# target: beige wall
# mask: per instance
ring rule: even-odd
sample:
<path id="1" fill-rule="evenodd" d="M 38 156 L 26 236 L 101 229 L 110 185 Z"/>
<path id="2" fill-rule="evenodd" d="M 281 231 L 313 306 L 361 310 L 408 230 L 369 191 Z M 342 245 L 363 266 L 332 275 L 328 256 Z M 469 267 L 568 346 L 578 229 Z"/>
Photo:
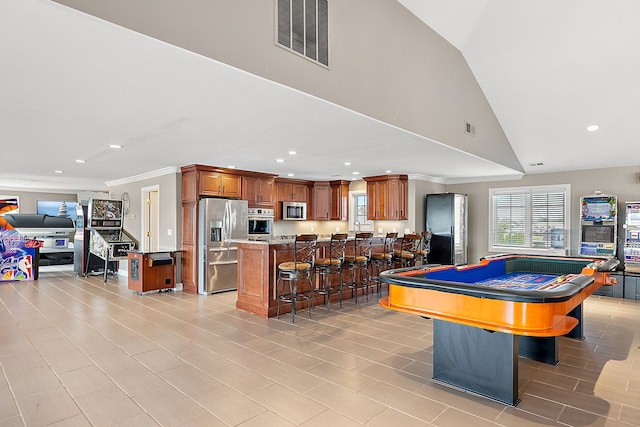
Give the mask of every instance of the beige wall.
<path id="1" fill-rule="evenodd" d="M 330 65 L 327 69 L 275 45 L 275 0 L 113 0 L 105 1 L 83 0 L 56 0 L 64 4 L 161 40 L 319 97 L 380 120 L 517 170 L 522 169 L 481 89 L 460 52 L 394 0 L 363 0 L 333 1 L 329 2 Z M 476 126 L 476 137 L 464 133 L 466 120 Z"/>
<path id="2" fill-rule="evenodd" d="M 120 199 L 123 192 L 128 192 L 130 199 L 130 210 L 124 221 L 124 227 L 132 236 L 141 242 L 143 226 L 143 201 L 142 196 L 143 188 L 157 186 L 159 193 L 159 232 L 158 241 L 160 250 L 177 250 L 181 248 L 181 174 L 171 173 L 157 177 L 145 179 L 135 182 L 112 186 L 110 190 L 111 198 Z"/>
<path id="3" fill-rule="evenodd" d="M 640 183 L 638 179 L 640 168 L 636 167 L 622 167 L 558 173 L 526 175 L 522 180 L 489 182 L 483 183 L 451 185 L 446 185 L 446 191 L 468 194 L 469 198 L 469 263 L 476 263 L 479 258 L 488 254 L 488 242 L 489 188 L 496 188 L 564 184 L 571 184 L 570 249 L 570 255 L 577 255 L 579 246 L 579 200 L 581 196 L 593 194 L 597 189 L 606 194 L 612 194 L 618 197 L 619 220 L 618 227 L 618 255 L 621 255 L 621 232 L 624 219 L 624 201 L 640 200 Z"/>

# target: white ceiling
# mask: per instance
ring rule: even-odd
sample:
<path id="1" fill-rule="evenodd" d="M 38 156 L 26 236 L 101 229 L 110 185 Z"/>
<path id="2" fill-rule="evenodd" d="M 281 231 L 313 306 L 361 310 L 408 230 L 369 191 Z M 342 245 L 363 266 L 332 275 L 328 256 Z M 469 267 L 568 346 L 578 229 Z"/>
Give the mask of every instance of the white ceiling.
<path id="1" fill-rule="evenodd" d="M 196 163 L 267 172 L 304 179 L 351 179 L 355 170 L 362 176 L 384 174 L 386 170 L 429 177 L 438 183 L 520 176 L 519 171 L 473 156 L 258 77 L 45 0 L 0 0 L 0 138 L 3 152 L 0 170 L 0 189 L 71 192 L 108 189 L 107 184 L 154 172 Z M 634 119 L 640 109 L 640 43 L 640 2 L 633 0 L 610 2 L 590 0 L 398 0 L 463 52 L 526 172 L 532 173 L 639 164 L 640 144 L 635 144 Z M 396 152 L 410 153 L 419 147 L 441 161 L 426 162 L 416 156 L 388 156 L 390 140 Z M 296 150 L 295 161 L 275 162 L 275 156 L 290 160 L 289 150 Z M 598 132 L 588 133 L 585 126 L 595 123 L 601 126 Z M 336 164 L 336 151 L 352 166 Z M 109 149 L 108 144 L 123 144 L 123 150 Z M 529 163 L 545 163 L 531 168 Z"/>

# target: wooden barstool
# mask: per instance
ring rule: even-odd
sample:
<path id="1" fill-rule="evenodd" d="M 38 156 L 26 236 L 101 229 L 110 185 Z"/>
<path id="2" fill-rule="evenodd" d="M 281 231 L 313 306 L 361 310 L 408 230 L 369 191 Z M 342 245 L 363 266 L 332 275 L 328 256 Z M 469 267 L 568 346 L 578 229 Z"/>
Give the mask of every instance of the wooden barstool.
<path id="1" fill-rule="evenodd" d="M 351 283 L 342 282 L 340 286 L 340 305 L 342 309 L 342 289 L 344 285 L 352 290 L 352 296 L 355 295 L 355 302 L 357 305 L 358 287 L 364 288 L 363 289 L 368 301 L 368 288 L 370 280 L 369 265 L 371 257 L 371 245 L 373 236 L 373 232 L 360 232 L 355 235 L 353 248 L 354 248 L 353 255 L 345 255 L 344 264 L 351 272 Z"/>
<path id="2" fill-rule="evenodd" d="M 280 308 L 281 302 L 287 302 L 292 304 L 292 323 L 295 323 L 296 305 L 298 301 L 308 301 L 309 318 L 311 318 L 311 309 L 313 305 L 313 292 L 312 273 L 314 266 L 317 243 L 317 234 L 305 234 L 296 236 L 294 244 L 294 260 L 280 263 L 277 268 L 278 272 L 278 276 L 275 288 L 275 299 L 277 299 L 277 318 L 279 318 Z M 300 279 L 305 279 L 309 281 L 309 296 L 303 292 L 299 292 L 298 287 Z M 289 284 L 288 291 L 280 289 L 281 281 L 288 281 Z"/>
<path id="3" fill-rule="evenodd" d="M 421 260 L 421 265 L 428 265 L 428 255 L 430 251 L 430 245 L 432 234 L 433 233 L 429 231 L 425 231 L 421 233 L 421 240 L 418 248 L 416 251 L 416 258 Z"/>
<path id="4" fill-rule="evenodd" d="M 415 264 L 416 254 L 423 236 L 416 234 L 405 234 L 401 239 L 400 247 L 394 250 L 394 254 L 393 259 L 395 264 L 401 268 L 409 267 Z"/>
<path id="5" fill-rule="evenodd" d="M 371 280 L 376 283 L 377 290 L 379 297 L 381 294 L 381 284 L 379 277 L 380 272 L 391 267 L 393 258 L 393 253 L 398 233 L 396 231 L 391 233 L 387 233 L 382 244 L 382 251 L 377 251 L 372 248 L 371 259 L 371 266 L 375 269 L 375 273 L 371 276 Z"/>
<path id="6" fill-rule="evenodd" d="M 328 254 L 321 258 L 317 258 L 314 265 L 315 272 L 318 272 L 321 278 L 320 283 L 320 288 L 316 291 L 323 295 L 324 300 L 327 305 L 327 311 L 330 311 L 330 298 L 332 286 L 331 276 L 336 275 L 341 276 L 345 253 L 346 242 L 348 237 L 346 233 L 332 234 L 328 250 Z"/>

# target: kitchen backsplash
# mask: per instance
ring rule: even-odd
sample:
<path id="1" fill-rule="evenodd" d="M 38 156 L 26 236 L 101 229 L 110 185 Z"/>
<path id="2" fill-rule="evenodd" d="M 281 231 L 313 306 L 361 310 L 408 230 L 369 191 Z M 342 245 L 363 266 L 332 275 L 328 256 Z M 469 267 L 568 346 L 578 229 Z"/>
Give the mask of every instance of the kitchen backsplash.
<path id="1" fill-rule="evenodd" d="M 339 232 L 346 232 L 352 234 L 357 230 L 350 230 L 348 221 L 274 221 L 273 234 L 275 237 L 284 236 L 294 236 L 298 234 L 311 233 L 316 233 L 321 237 L 325 236 L 330 237 L 331 234 Z M 407 229 L 408 225 L 408 221 L 374 221 L 373 231 L 376 236 L 385 234 L 388 232 L 397 232 L 401 236 L 408 232 L 415 231 Z"/>

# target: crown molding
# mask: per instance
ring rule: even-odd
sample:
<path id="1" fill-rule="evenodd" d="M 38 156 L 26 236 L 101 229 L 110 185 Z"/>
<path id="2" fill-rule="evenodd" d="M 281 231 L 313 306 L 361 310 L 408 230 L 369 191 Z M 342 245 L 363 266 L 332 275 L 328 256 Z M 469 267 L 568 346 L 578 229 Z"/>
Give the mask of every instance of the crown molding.
<path id="1" fill-rule="evenodd" d="M 180 173 L 180 169 L 177 167 L 168 167 L 133 176 L 117 180 L 107 181 L 106 184 L 109 187 L 133 183 L 148 179 L 154 178 L 170 174 L 176 174 Z"/>
<path id="2" fill-rule="evenodd" d="M 446 185 L 453 184 L 466 184 L 486 182 L 505 181 L 517 180 L 521 180 L 525 175 L 523 172 L 522 174 L 502 175 L 497 176 L 475 177 L 465 177 L 446 179 L 445 182 Z"/>
<path id="3" fill-rule="evenodd" d="M 411 180 L 417 180 L 430 182 L 447 185 L 460 184 L 500 181 L 520 180 L 524 177 L 525 173 L 514 173 L 516 174 L 481 177 L 471 177 L 449 178 L 436 177 L 422 174 L 409 174 L 408 177 Z"/>

